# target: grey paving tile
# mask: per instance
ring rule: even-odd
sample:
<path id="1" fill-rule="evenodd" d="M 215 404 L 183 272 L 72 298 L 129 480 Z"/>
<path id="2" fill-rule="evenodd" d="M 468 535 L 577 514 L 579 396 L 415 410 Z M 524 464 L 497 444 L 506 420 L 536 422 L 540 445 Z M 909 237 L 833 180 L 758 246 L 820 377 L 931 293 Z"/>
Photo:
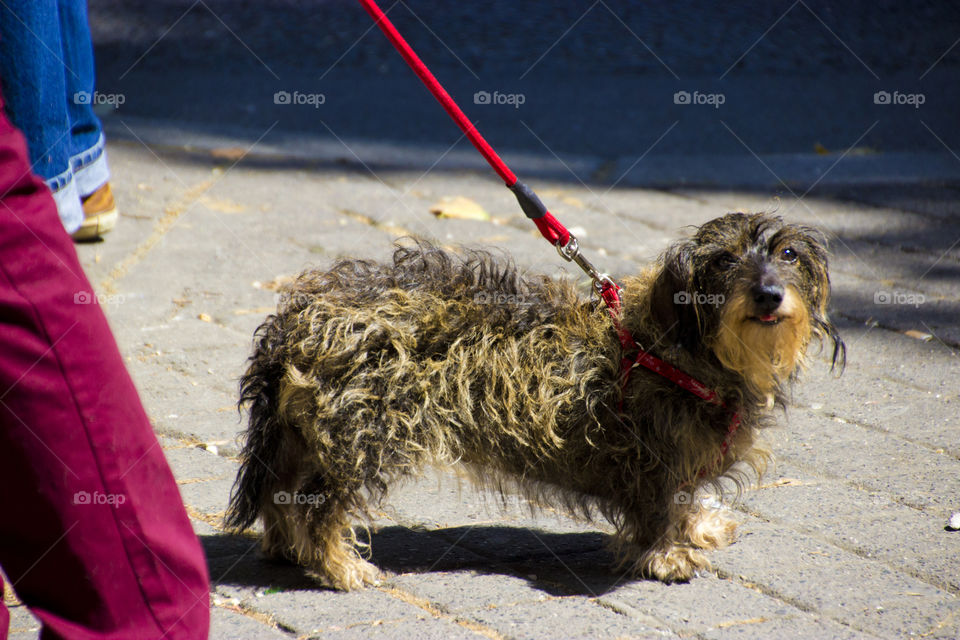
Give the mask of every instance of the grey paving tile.
<path id="1" fill-rule="evenodd" d="M 209 636 L 210 640 L 269 640 L 292 639 L 294 635 L 285 633 L 269 624 L 265 621 L 261 621 L 237 611 L 222 607 L 214 606 L 211 610 L 211 626 Z"/>
<path id="2" fill-rule="evenodd" d="M 521 639 L 551 639 L 561 637 L 570 639 L 607 638 L 663 638 L 676 637 L 667 630 L 655 628 L 595 603 L 577 598 L 561 598 L 539 603 L 529 603 L 472 611 L 470 618 L 490 627 L 507 637 Z"/>
<path id="3" fill-rule="evenodd" d="M 391 579 L 389 584 L 424 599 L 445 612 L 458 613 L 475 609 L 491 608 L 525 602 L 541 602 L 550 597 L 547 593 L 532 586 L 528 580 L 508 575 L 484 574 L 470 572 L 440 572 L 422 575 L 406 575 Z"/>

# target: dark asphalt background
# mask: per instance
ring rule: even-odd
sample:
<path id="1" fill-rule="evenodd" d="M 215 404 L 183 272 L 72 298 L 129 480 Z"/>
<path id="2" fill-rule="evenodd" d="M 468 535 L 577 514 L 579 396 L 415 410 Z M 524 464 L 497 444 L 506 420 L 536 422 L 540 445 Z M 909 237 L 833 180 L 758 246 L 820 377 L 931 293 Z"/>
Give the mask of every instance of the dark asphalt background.
<path id="1" fill-rule="evenodd" d="M 381 6 L 495 147 L 506 155 L 522 151 L 547 157 L 640 158 L 655 163 L 658 156 L 701 156 L 838 153 L 854 145 L 859 153 L 915 152 L 954 153 L 960 148 L 960 4 L 953 2 L 831 2 L 807 0 L 740 3 L 690 2 L 452 2 L 384 0 Z M 100 91 L 125 95 L 116 115 L 172 120 L 184 132 L 215 132 L 234 128 L 267 134 L 266 140 L 285 134 L 310 138 L 445 149 L 456 142 L 460 134 L 357 3 L 344 0 L 277 1 L 163 0 L 150 3 L 90 0 Z M 273 104 L 275 91 L 324 94 L 320 107 Z M 876 91 L 923 94 L 922 106 L 874 104 Z M 677 91 L 724 94 L 721 106 L 674 104 Z M 524 95 L 520 107 L 473 103 L 475 91 Z"/>

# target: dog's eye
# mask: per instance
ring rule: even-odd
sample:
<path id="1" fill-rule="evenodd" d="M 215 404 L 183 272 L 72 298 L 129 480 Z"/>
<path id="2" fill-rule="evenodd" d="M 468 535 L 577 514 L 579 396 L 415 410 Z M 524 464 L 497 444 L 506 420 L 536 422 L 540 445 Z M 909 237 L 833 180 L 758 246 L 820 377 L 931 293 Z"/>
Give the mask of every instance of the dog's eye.
<path id="1" fill-rule="evenodd" d="M 716 257 L 714 260 L 714 264 L 719 268 L 726 269 L 733 267 L 737 263 L 738 257 L 729 252 L 724 252 Z"/>
<path id="2" fill-rule="evenodd" d="M 796 251 L 791 247 L 787 247 L 782 250 L 781 255 L 782 260 L 788 263 L 793 263 L 797 261 L 798 256 Z"/>

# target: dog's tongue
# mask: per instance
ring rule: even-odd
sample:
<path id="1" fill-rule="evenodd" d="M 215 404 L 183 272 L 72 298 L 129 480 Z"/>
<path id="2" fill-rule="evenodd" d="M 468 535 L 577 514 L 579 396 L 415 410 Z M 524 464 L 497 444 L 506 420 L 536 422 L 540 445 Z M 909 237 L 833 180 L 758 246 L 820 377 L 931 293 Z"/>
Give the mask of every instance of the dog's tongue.
<path id="1" fill-rule="evenodd" d="M 776 316 L 773 314 L 769 314 L 767 315 L 759 316 L 758 319 L 762 322 L 773 322 L 776 320 Z"/>

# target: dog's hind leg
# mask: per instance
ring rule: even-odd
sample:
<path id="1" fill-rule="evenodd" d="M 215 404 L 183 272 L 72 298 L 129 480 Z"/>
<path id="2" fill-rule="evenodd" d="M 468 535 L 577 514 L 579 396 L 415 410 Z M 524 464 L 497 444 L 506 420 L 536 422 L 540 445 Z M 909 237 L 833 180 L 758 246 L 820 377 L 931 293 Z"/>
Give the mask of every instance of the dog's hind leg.
<path id="1" fill-rule="evenodd" d="M 348 591 L 377 583 L 380 572 L 376 567 L 362 558 L 358 549 L 360 545 L 350 524 L 350 513 L 347 506 L 354 497 L 351 491 L 332 492 L 313 489 L 317 482 L 307 482 L 298 492 L 292 493 L 286 503 L 272 505 L 263 512 L 264 533 L 261 545 L 265 554 L 290 560 L 298 563 L 323 582 L 337 589 Z"/>
<path id="2" fill-rule="evenodd" d="M 333 505 L 320 522 L 309 531 L 310 539 L 315 545 L 316 555 L 308 562 L 304 562 L 318 577 L 335 588 L 347 591 L 378 583 L 380 574 L 379 569 L 361 557 L 355 532 L 350 525 L 348 511 L 341 505 Z"/>

